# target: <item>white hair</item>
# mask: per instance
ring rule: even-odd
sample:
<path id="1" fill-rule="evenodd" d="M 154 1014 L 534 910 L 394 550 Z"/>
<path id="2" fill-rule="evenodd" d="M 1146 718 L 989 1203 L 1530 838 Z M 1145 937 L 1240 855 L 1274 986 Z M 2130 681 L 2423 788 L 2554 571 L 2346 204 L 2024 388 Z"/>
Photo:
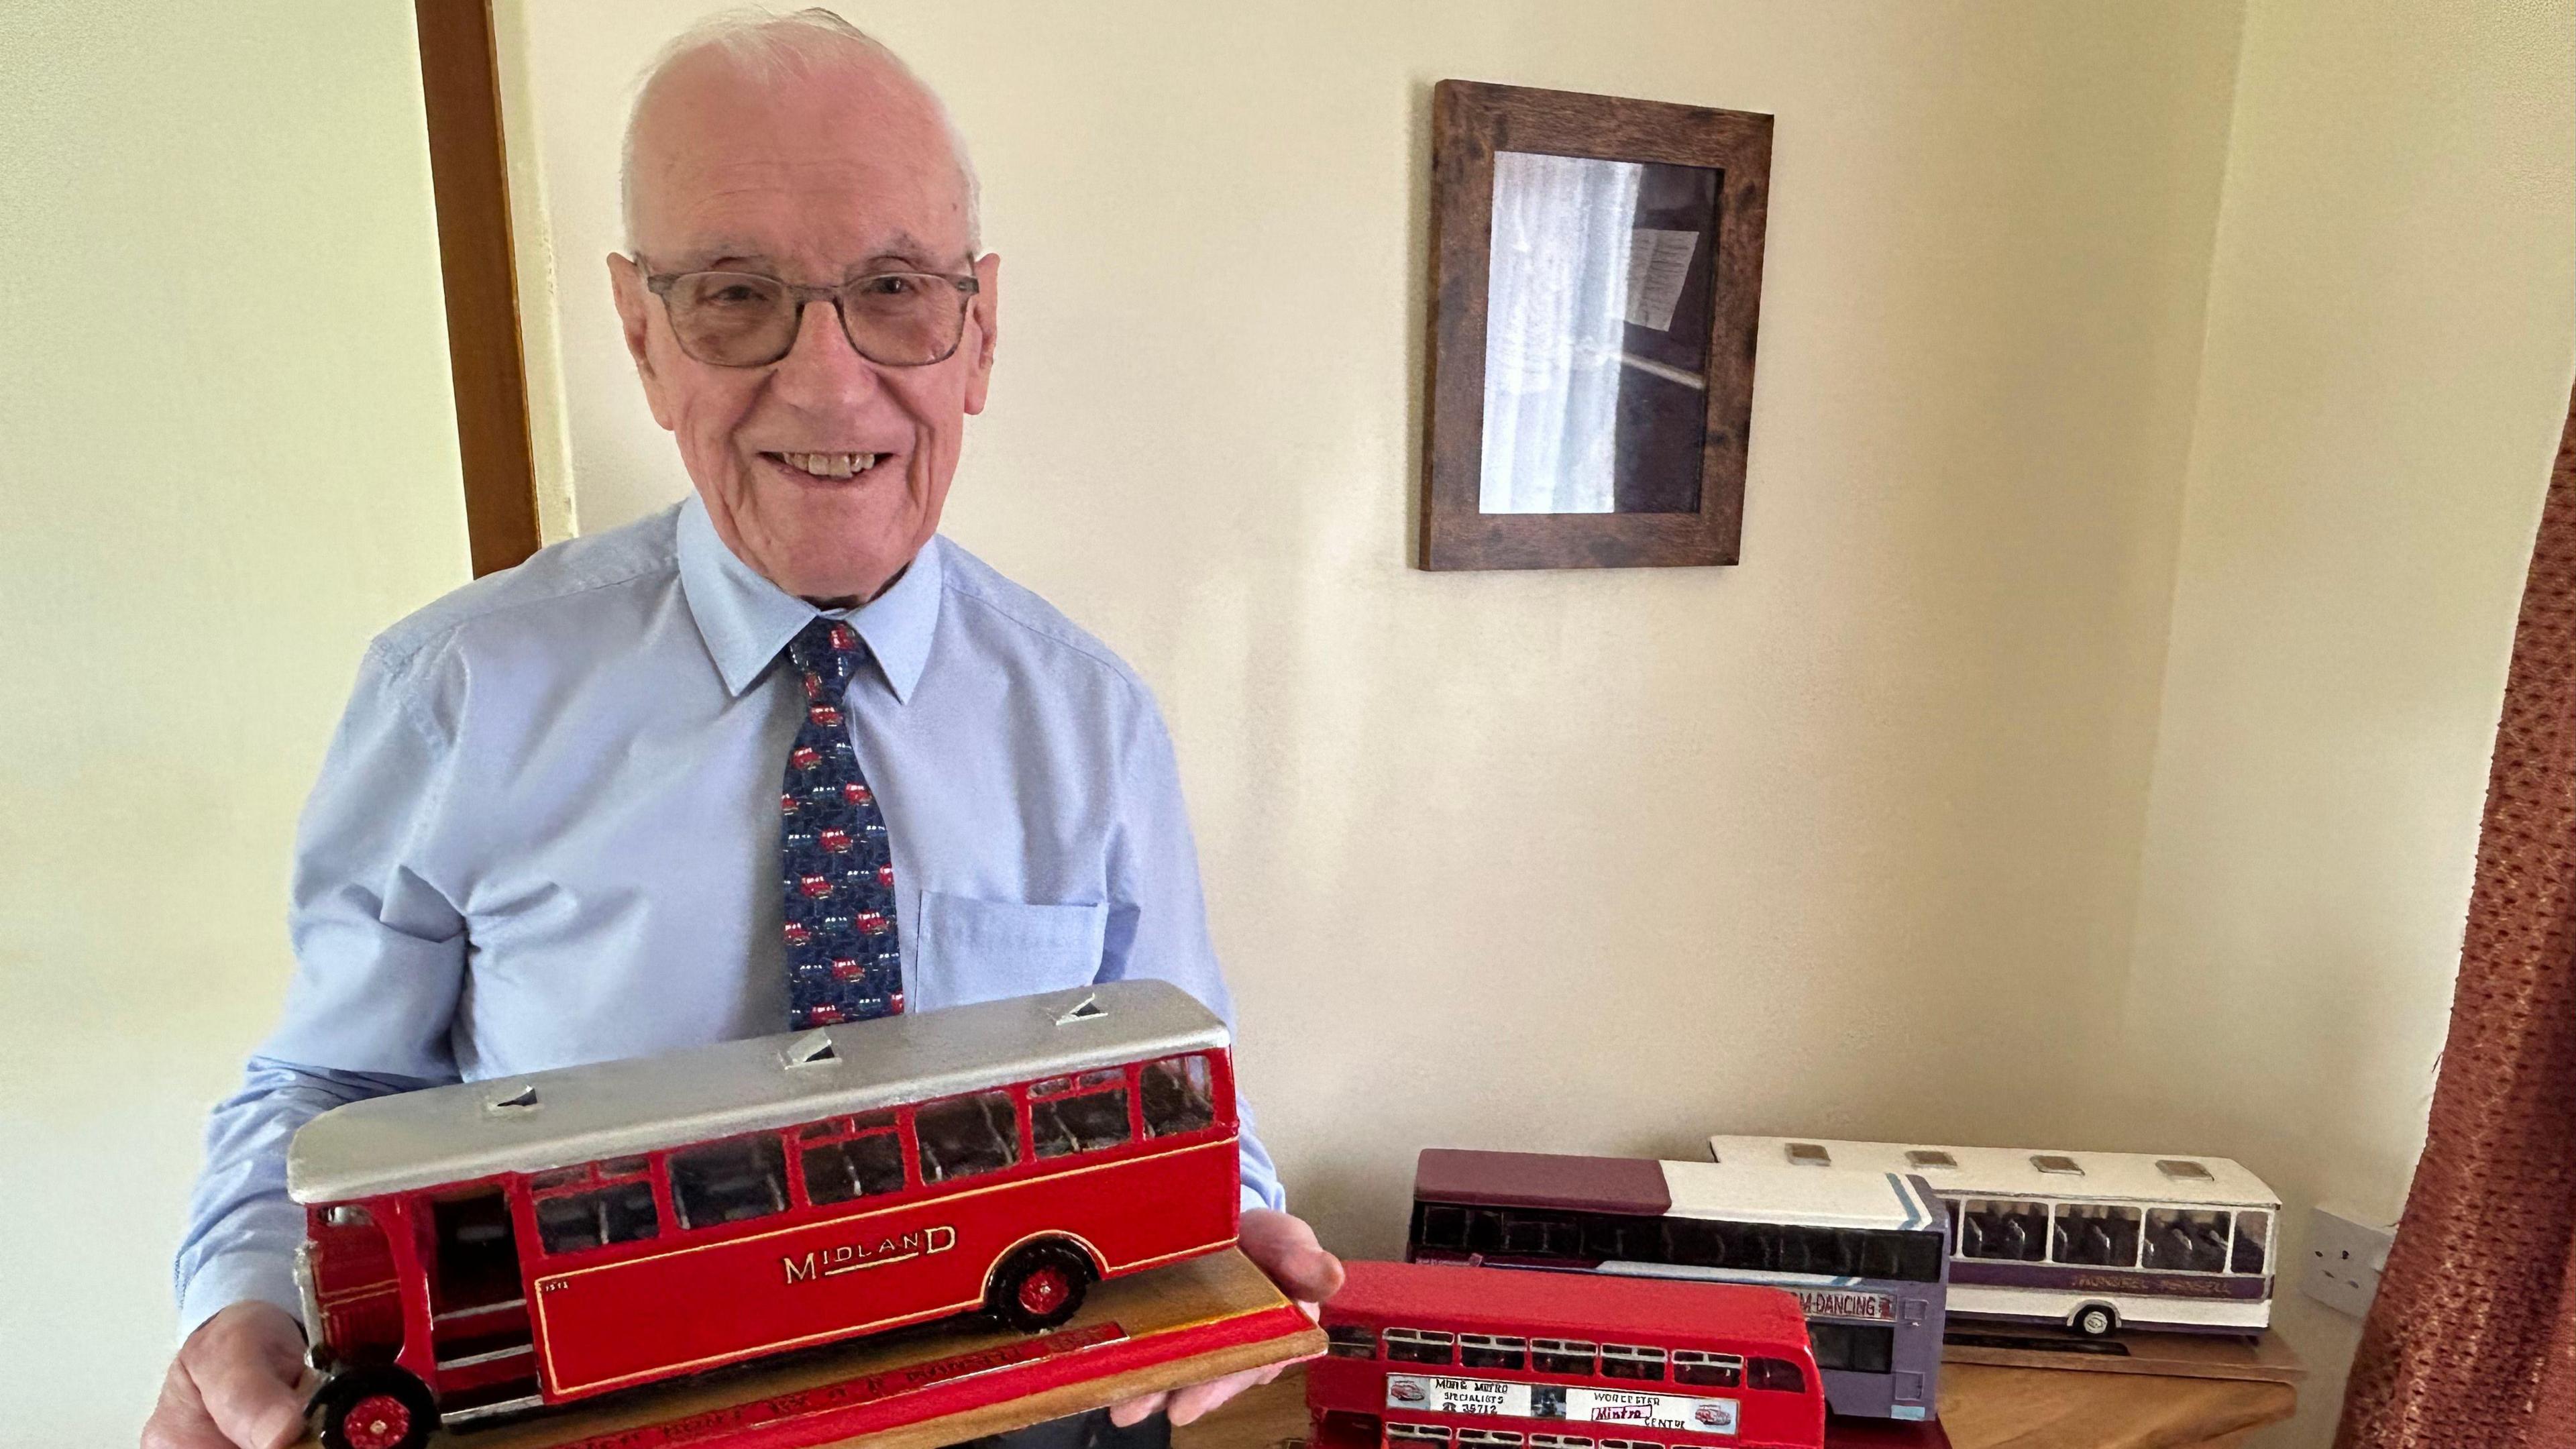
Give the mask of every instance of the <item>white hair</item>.
<path id="1" fill-rule="evenodd" d="M 629 252 L 636 249 L 638 234 L 635 193 L 636 142 L 644 105 L 659 80 L 678 63 L 703 51 L 719 51 L 738 71 L 764 83 L 807 72 L 823 61 L 856 58 L 883 64 L 914 86 L 928 102 L 941 125 L 958 172 L 964 199 L 968 252 L 980 252 L 980 187 L 966 144 L 943 100 L 891 48 L 830 10 L 814 7 L 782 15 L 754 5 L 713 13 L 669 41 L 639 75 L 633 88 L 621 154 L 620 187 L 624 226 Z"/>

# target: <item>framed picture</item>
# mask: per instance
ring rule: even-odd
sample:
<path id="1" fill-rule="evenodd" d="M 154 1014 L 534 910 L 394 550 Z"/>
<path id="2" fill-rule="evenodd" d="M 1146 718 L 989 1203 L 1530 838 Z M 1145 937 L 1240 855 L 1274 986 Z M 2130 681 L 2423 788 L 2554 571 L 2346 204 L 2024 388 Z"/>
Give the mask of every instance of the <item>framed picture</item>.
<path id="1" fill-rule="evenodd" d="M 1450 80 L 1434 87 L 1430 379 L 1419 566 L 1436 570 L 1733 564 L 1738 554 L 1760 291 L 1772 117 L 1753 113 Z"/>

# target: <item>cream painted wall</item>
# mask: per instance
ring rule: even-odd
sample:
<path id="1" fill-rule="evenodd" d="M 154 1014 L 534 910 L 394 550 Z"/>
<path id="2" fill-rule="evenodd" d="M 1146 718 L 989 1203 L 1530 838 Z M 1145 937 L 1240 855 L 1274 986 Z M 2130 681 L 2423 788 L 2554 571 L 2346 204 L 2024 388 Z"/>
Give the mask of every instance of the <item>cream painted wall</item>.
<path id="1" fill-rule="evenodd" d="M 2250 0 L 2222 212 L 2131 968 L 2094 1136 L 2108 1143 L 2211 1142 L 2259 1166 L 2291 1202 L 2294 1253 L 2311 1203 L 2329 1200 L 2393 1222 L 2419 1149 L 2456 969 L 2484 787 L 2521 585 L 2576 354 L 2576 5 Z M 2317 1368 L 2299 1422 L 2259 1443 L 2326 1445 L 2357 1324 L 2289 1295 L 2284 1329 Z"/>
<path id="2" fill-rule="evenodd" d="M 237 1083 L 242 1055 L 272 1019 L 288 970 L 283 924 L 289 831 L 369 634 L 468 573 L 410 8 L 244 0 L 222 5 L 19 0 L 0 8 L 0 660 L 0 1078 L 0 1179 L 11 1186 L 0 1272 L 0 1446 L 132 1444 L 172 1345 L 168 1253 L 177 1236 L 206 1106 Z"/>
<path id="3" fill-rule="evenodd" d="M 849 6 L 943 89 L 976 147 L 1003 278 L 1001 373 L 951 502 L 951 532 L 1101 634 L 1157 687 L 1178 739 L 1221 946 L 1242 1002 L 1247 1076 L 1296 1198 L 1346 1250 L 1393 1250 L 1413 1151 L 1426 1142 L 1685 1154 L 1710 1129 L 2003 1140 L 2060 1135 L 2122 981 L 2237 40 L 2236 4 L 1520 4 L 1121 5 Z M 1779 116 L 1744 558 L 1736 569 L 1436 576 L 1408 568 L 1421 355 L 1428 84 L 1447 75 L 1725 105 Z M 523 7 L 554 250 L 577 511 L 589 529 L 677 498 L 685 483 L 621 356 L 598 257 L 616 244 L 616 140 L 630 77 L 699 0 L 531 0 Z"/>

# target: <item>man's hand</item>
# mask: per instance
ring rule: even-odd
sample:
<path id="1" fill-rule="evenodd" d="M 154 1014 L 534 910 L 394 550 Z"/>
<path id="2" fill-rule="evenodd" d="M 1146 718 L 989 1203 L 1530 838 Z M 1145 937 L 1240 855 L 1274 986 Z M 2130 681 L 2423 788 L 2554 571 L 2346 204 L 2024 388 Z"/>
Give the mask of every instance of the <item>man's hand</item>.
<path id="1" fill-rule="evenodd" d="M 1295 1216 L 1272 1209 L 1248 1207 L 1241 1215 L 1238 1247 L 1312 1318 L 1319 1304 L 1341 1288 L 1345 1274 L 1339 1259 L 1322 1249 L 1311 1227 Z M 1161 1409 L 1175 1425 L 1186 1425 L 1248 1388 L 1273 1381 L 1286 1365 L 1278 1364 L 1225 1376 L 1216 1380 L 1122 1402 L 1110 1409 L 1111 1422 L 1122 1427 L 1133 1425 Z"/>
<path id="2" fill-rule="evenodd" d="M 301 1436 L 313 1377 L 303 1362 L 304 1338 L 294 1319 L 273 1304 L 253 1301 L 235 1304 L 217 1312 L 188 1337 L 170 1366 L 153 1412 L 142 1430 L 141 1449 L 281 1449 Z"/>

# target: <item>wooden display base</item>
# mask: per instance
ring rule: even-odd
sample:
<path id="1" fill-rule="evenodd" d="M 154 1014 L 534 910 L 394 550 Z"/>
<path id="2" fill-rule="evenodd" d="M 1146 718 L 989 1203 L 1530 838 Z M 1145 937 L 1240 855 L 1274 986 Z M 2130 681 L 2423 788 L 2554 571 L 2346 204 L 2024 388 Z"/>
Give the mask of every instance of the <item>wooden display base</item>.
<path id="1" fill-rule="evenodd" d="M 1951 1449 L 1951 1442 L 1938 1420 L 1916 1421 L 1880 1420 L 1829 1415 L 1825 1435 L 1825 1449 Z"/>
<path id="2" fill-rule="evenodd" d="M 789 1449 L 865 1445 L 870 1449 L 927 1449 L 1088 1411 L 1131 1398 L 1324 1351 L 1325 1337 L 1247 1258 L 1228 1251 L 1096 1285 L 1079 1313 L 1050 1334 L 1029 1335 L 966 1319 L 602 1397 L 489 1426 L 471 1425 L 432 1436 L 432 1449 Z"/>
<path id="3" fill-rule="evenodd" d="M 2294 1383 L 2306 1377 L 2306 1367 L 2277 1335 L 2267 1332 L 2252 1340 L 2229 1336 L 2122 1330 L 2101 1339 L 2082 1339 L 2071 1334 L 1954 1322 L 1943 1349 L 1942 1362 L 2170 1377 Z"/>

